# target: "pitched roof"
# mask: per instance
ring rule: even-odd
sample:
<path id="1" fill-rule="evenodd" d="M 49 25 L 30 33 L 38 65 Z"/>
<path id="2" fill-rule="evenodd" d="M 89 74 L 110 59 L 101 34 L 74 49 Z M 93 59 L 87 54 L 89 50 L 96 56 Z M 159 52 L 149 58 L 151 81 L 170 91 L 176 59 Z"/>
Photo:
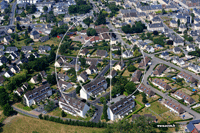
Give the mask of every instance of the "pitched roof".
<path id="1" fill-rule="evenodd" d="M 140 76 L 141 78 L 142 72 L 140 70 L 136 70 L 132 75 L 132 81 L 135 82 L 139 82 L 140 80 Z"/>
<path id="2" fill-rule="evenodd" d="M 165 100 L 164 104 L 165 104 L 172 108 L 181 114 L 182 113 L 186 112 L 185 111 L 180 105 L 181 104 L 177 104 L 175 103 L 171 100 Z"/>
<path id="3" fill-rule="evenodd" d="M 153 73 L 155 75 L 161 75 L 161 73 L 165 71 L 167 68 L 164 64 L 160 64 L 155 70 Z"/>
<path id="4" fill-rule="evenodd" d="M 146 56 L 144 61 L 144 58 L 140 63 L 139 65 L 140 67 L 147 66 L 147 65 L 150 61 L 150 58 Z"/>
<path id="5" fill-rule="evenodd" d="M 122 116 L 131 110 L 133 109 L 129 107 L 132 106 L 134 101 L 132 97 L 126 97 L 124 98 L 110 106 L 110 110 L 111 110 L 113 114 Z"/>
<path id="6" fill-rule="evenodd" d="M 177 75 L 182 77 L 187 80 L 187 81 L 192 82 L 192 83 L 197 81 L 195 78 L 188 74 L 183 71 L 182 71 L 177 74 Z"/>
<path id="7" fill-rule="evenodd" d="M 107 88 L 103 88 L 103 85 L 108 83 L 107 82 L 104 77 L 100 77 L 100 78 L 95 79 L 82 87 L 88 92 L 90 92 L 94 95 L 98 94 L 98 93 L 103 91 L 103 90 Z"/>
<path id="8" fill-rule="evenodd" d="M 138 89 L 142 91 L 150 96 L 152 96 L 156 94 L 149 88 L 148 88 L 143 84 L 141 84 Z"/>
<path id="9" fill-rule="evenodd" d="M 70 107 L 66 105 L 70 104 L 69 105 L 73 107 L 73 109 L 79 112 L 83 110 L 85 106 L 85 103 L 80 101 L 81 100 L 78 100 L 69 96 L 65 94 L 63 95 L 65 98 L 62 97 L 58 100 L 61 102 L 66 103 L 61 105 L 63 106 L 67 106 L 68 108 Z"/>
<path id="10" fill-rule="evenodd" d="M 152 82 L 160 86 L 161 87 L 162 87 L 166 90 L 168 90 L 172 88 L 165 82 L 157 78 L 155 78 L 155 80 L 154 78 Z"/>
<path id="11" fill-rule="evenodd" d="M 183 92 L 179 89 L 180 90 L 177 90 L 174 94 L 180 97 L 191 104 L 192 103 L 196 101 L 188 95 Z"/>
<path id="12" fill-rule="evenodd" d="M 25 95 L 26 96 L 28 100 L 37 98 L 39 96 L 43 94 L 47 93 L 47 91 L 51 90 L 49 83 L 45 83 L 47 84 L 44 84 L 40 86 L 39 87 L 32 90 L 26 92 Z"/>

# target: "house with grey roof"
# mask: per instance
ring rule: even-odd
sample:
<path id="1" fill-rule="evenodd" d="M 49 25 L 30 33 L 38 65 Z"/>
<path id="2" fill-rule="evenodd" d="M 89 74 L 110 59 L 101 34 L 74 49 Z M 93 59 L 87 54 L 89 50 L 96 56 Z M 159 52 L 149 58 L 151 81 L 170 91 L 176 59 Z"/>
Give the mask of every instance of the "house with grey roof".
<path id="1" fill-rule="evenodd" d="M 107 83 L 106 79 L 102 76 L 102 77 L 97 78 L 88 83 L 81 88 L 80 93 L 80 97 L 87 100 L 88 98 L 89 100 L 90 96 L 94 97 L 98 97 L 97 96 L 102 94 L 102 93 L 106 91 L 107 87 Z"/>
<path id="2" fill-rule="evenodd" d="M 39 39 L 40 35 L 39 32 L 35 31 L 37 30 L 32 30 L 34 31 L 31 31 L 30 36 L 31 39 L 36 40 L 34 39 Z"/>
<path id="3" fill-rule="evenodd" d="M 59 88 L 63 91 L 70 89 L 72 86 L 72 84 L 68 82 L 62 81 L 64 80 L 59 80 L 58 83 L 58 88 Z"/>
<path id="4" fill-rule="evenodd" d="M 43 100 L 44 100 L 50 96 L 52 95 L 52 89 L 50 87 L 49 83 L 45 83 L 47 84 L 44 84 L 40 86 L 39 87 L 32 90 L 28 91 L 24 94 L 24 100 L 25 104 L 29 107 L 34 104 L 36 104 Z"/>
<path id="5" fill-rule="evenodd" d="M 108 118 L 109 119 L 113 121 L 117 119 L 121 119 L 125 117 L 124 116 L 129 114 L 131 111 L 132 113 L 132 111 L 135 106 L 135 102 L 131 96 L 129 96 L 124 98 L 123 98 L 119 101 L 118 101 L 110 106 L 109 106 L 107 110 Z"/>
<path id="6" fill-rule="evenodd" d="M 70 95 L 64 94 L 59 100 L 59 109 L 60 107 L 63 111 L 72 115 L 75 116 L 85 117 L 86 114 L 90 107 L 85 103 L 81 101 L 69 96 Z"/>
<path id="7" fill-rule="evenodd" d="M 170 26 L 174 28 L 177 28 L 178 26 L 178 24 L 176 20 L 171 20 L 170 22 Z"/>
<path id="8" fill-rule="evenodd" d="M 186 49 L 188 52 L 195 51 L 196 50 L 194 45 L 187 45 Z"/>
<path id="9" fill-rule="evenodd" d="M 45 53 L 51 50 L 51 47 L 49 46 L 39 46 L 38 51 L 40 53 Z"/>
<path id="10" fill-rule="evenodd" d="M 12 53 L 18 51 L 17 47 L 7 47 L 5 52 L 8 53 Z"/>
<path id="11" fill-rule="evenodd" d="M 21 51 L 25 53 L 28 53 L 32 51 L 33 50 L 32 46 L 22 46 Z"/>
<path id="12" fill-rule="evenodd" d="M 147 26 L 147 30 L 151 32 L 156 31 L 164 32 L 164 26 L 162 22 L 160 23 L 156 23 L 148 24 Z"/>

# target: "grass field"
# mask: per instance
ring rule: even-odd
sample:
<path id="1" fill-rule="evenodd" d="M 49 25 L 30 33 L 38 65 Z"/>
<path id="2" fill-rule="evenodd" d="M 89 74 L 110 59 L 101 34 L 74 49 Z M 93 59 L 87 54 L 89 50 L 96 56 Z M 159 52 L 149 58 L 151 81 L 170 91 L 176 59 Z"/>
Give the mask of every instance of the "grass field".
<path id="1" fill-rule="evenodd" d="M 37 107 L 37 105 L 33 105 L 33 107 L 32 105 L 33 109 L 29 108 L 31 107 L 25 106 L 24 105 L 20 103 L 17 103 L 13 105 L 15 105 L 15 106 L 24 110 L 29 111 L 30 111 Z"/>
<path id="2" fill-rule="evenodd" d="M 76 133 L 74 132 L 81 133 L 91 133 L 95 132 L 96 133 L 103 132 L 104 130 L 105 129 L 97 128 L 90 128 L 86 127 L 74 126 L 66 125 L 53 122 L 42 120 L 34 118 L 23 116 L 20 115 L 12 119 L 10 122 L 3 126 L 3 132 L 6 133 L 31 133 L 34 131 L 38 132 L 39 133 Z"/>
<path id="3" fill-rule="evenodd" d="M 161 114 L 167 111 L 168 111 L 170 110 L 163 105 L 158 102 L 154 102 L 154 104 L 153 102 L 149 108 L 153 111 L 158 114 Z"/>

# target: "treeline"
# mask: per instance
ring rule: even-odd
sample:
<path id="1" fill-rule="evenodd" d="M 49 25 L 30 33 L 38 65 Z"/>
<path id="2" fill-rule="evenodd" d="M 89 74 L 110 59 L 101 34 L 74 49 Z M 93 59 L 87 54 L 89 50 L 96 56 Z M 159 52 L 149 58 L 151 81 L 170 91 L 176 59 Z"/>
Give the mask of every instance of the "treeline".
<path id="1" fill-rule="evenodd" d="M 77 126 L 92 127 L 103 128 L 107 128 L 107 126 L 108 124 L 103 122 L 93 123 L 95 122 L 87 121 L 78 121 L 80 120 L 72 121 L 71 119 L 69 120 L 65 120 L 65 121 L 59 117 L 59 118 L 52 117 L 52 116 L 50 117 L 47 115 L 42 116 L 42 114 L 40 114 L 39 117 L 41 119 L 55 122 L 63 124 Z"/>
<path id="2" fill-rule="evenodd" d="M 143 23 L 140 21 L 137 22 L 136 20 L 135 25 L 132 25 L 132 27 L 129 25 L 122 26 L 122 31 L 125 33 L 139 33 L 143 32 L 144 28 L 145 30 L 146 28 L 145 24 L 141 24 Z"/>
<path id="3" fill-rule="evenodd" d="M 55 37 L 60 34 L 65 34 L 68 29 L 68 26 L 67 25 L 63 25 L 59 27 L 54 27 L 51 31 L 50 35 L 51 37 Z"/>
<path id="4" fill-rule="evenodd" d="M 27 71 L 30 72 L 31 70 L 34 71 L 41 71 L 46 69 L 49 65 L 49 63 L 50 63 L 55 60 L 56 54 L 55 55 L 54 51 L 51 51 L 49 56 L 42 57 L 40 58 L 36 58 L 31 61 L 27 62 L 29 63 L 24 63 L 22 66 L 21 64 L 22 68 L 23 69 L 29 70 Z"/>
<path id="5" fill-rule="evenodd" d="M 77 13 L 82 14 L 88 13 L 92 8 L 92 6 L 85 1 L 81 0 L 74 0 L 76 1 L 76 5 L 73 5 L 69 6 L 68 10 L 69 12 L 69 14 L 73 14 Z"/>

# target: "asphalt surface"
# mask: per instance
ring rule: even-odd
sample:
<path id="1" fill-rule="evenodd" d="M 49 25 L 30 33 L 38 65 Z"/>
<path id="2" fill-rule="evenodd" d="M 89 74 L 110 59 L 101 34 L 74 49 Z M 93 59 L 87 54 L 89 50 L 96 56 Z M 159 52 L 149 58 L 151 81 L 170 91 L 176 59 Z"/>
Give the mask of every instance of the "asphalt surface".
<path id="1" fill-rule="evenodd" d="M 12 7 L 10 17 L 10 21 L 9 25 L 12 26 L 10 25 L 14 25 L 15 17 L 15 11 L 17 3 L 17 2 L 16 0 L 13 4 L 12 2 Z"/>

